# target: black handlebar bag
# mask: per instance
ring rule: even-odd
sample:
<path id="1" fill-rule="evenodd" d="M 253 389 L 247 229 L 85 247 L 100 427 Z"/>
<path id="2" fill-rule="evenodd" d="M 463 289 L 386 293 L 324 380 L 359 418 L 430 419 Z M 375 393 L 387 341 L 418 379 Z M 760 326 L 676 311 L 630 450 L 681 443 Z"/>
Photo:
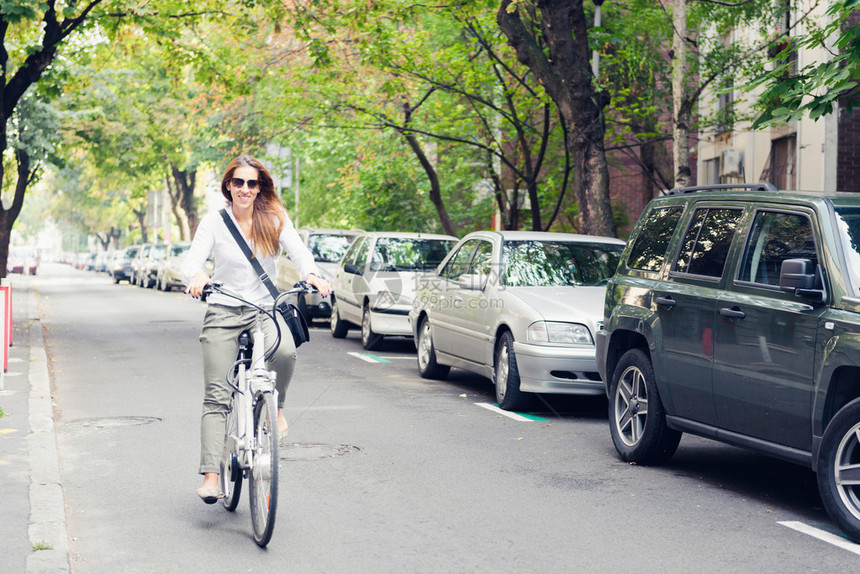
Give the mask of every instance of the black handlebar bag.
<path id="1" fill-rule="evenodd" d="M 292 335 L 296 349 L 302 344 L 310 340 L 308 325 L 304 317 L 295 304 L 285 302 L 278 306 L 278 310 L 281 314 Z"/>
<path id="2" fill-rule="evenodd" d="M 278 298 L 279 292 L 248 246 L 225 209 L 221 209 L 219 213 L 242 251 L 261 280 L 274 299 Z M 308 325 L 304 317 L 294 303 L 282 302 L 277 309 L 282 316 L 286 325 L 290 331 L 296 348 L 310 340 Z"/>

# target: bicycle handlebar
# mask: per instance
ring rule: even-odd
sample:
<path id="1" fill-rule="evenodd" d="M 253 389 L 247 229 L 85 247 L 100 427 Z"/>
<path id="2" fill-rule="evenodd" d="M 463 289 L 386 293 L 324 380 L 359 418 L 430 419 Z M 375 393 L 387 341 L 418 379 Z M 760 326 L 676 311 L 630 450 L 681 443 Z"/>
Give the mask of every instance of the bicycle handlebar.
<path id="1" fill-rule="evenodd" d="M 231 297 L 249 305 L 254 305 L 235 294 L 225 289 L 222 282 L 217 281 L 205 284 L 201 293 L 206 296 L 210 295 L 215 292 Z M 305 281 L 298 281 L 290 290 L 279 292 L 278 296 L 276 300 L 281 298 L 286 295 L 301 293 L 317 293 L 318 291 L 315 287 L 309 284 Z"/>

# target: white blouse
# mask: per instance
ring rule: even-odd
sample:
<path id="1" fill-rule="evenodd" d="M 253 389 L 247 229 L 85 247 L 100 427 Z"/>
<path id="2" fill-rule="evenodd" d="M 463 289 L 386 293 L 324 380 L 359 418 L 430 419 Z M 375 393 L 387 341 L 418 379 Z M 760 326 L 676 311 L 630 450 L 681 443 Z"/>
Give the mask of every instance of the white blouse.
<path id="1" fill-rule="evenodd" d="M 261 306 L 272 305 L 273 299 L 237 243 L 218 211 L 214 211 L 207 214 L 200 223 L 196 231 L 190 248 L 182 265 L 183 282 L 187 285 L 196 274 L 204 269 L 204 265 L 211 252 L 214 256 L 215 268 L 210 280 L 223 283 L 224 287 L 251 302 Z M 288 215 L 284 214 L 285 221 L 279 240 L 280 247 L 285 250 L 303 278 L 312 273 L 320 276 L 311 252 L 304 244 Z M 276 273 L 275 257 L 257 254 L 257 258 L 265 272 L 274 280 Z M 231 306 L 239 306 L 243 303 L 225 295 L 214 293 L 207 299 L 209 303 Z M 233 214 L 232 210 L 228 205 L 227 212 L 253 252 L 253 243 L 246 238 Z"/>

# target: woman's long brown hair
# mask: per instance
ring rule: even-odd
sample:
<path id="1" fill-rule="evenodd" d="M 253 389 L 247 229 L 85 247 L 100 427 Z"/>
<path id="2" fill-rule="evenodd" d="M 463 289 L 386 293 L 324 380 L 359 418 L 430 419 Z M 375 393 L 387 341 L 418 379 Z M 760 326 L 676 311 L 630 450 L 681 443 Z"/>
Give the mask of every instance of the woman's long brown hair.
<path id="1" fill-rule="evenodd" d="M 280 250 L 279 237 L 284 225 L 284 217 L 285 211 L 280 200 L 275 192 L 273 179 L 261 162 L 249 155 L 240 155 L 230 162 L 224 174 L 221 184 L 221 190 L 228 202 L 232 202 L 232 196 L 228 187 L 228 182 L 233 176 L 234 171 L 239 167 L 251 167 L 257 170 L 260 190 L 254 202 L 251 237 L 253 244 L 255 257 L 258 251 L 265 256 L 277 256 Z"/>

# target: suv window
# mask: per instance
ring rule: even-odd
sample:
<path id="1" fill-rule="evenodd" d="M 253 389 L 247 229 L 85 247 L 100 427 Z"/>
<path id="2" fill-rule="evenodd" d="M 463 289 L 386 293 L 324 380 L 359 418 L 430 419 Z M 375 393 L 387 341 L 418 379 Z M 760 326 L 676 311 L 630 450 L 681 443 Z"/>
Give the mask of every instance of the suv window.
<path id="1" fill-rule="evenodd" d="M 714 208 L 699 208 L 695 212 L 682 244 L 674 269 L 678 272 L 720 278 L 722 274 L 730 246 L 735 235 L 738 223 L 743 213 L 742 209 Z"/>
<path id="2" fill-rule="evenodd" d="M 811 260 L 814 268 L 818 265 L 818 260 L 811 222 L 805 215 L 776 212 L 762 211 L 757 213 L 753 225 L 744 253 L 739 280 L 774 286 L 778 286 L 781 266 L 784 260 L 801 258 Z"/>
<path id="3" fill-rule="evenodd" d="M 632 247 L 627 263 L 627 267 L 649 271 L 659 271 L 665 259 L 665 254 L 683 210 L 679 207 L 655 209 L 648 214 L 644 220 L 639 234 Z"/>

